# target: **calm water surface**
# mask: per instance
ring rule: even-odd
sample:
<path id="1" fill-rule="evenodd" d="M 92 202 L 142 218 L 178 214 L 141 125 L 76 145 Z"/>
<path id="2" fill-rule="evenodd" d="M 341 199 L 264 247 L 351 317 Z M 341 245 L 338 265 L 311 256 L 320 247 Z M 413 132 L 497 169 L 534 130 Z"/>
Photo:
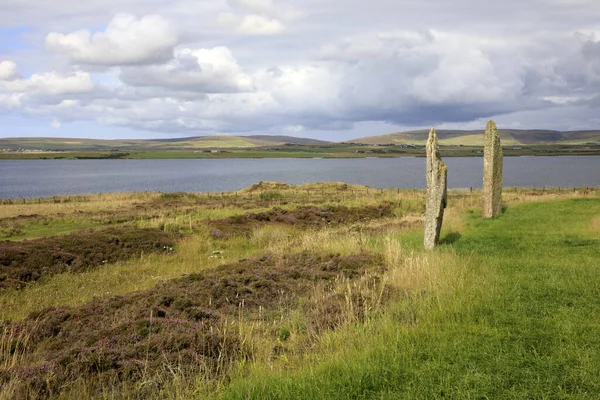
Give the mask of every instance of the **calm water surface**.
<path id="1" fill-rule="evenodd" d="M 237 190 L 261 181 L 271 180 L 295 184 L 325 181 L 340 181 L 352 184 L 361 184 L 376 188 L 423 188 L 425 184 L 425 158 L 400 158 L 386 159 L 368 158 L 364 159 L 233 159 L 161 160 L 0 160 L 0 198 L 20 198 L 89 193 L 134 191 L 164 191 L 216 192 Z M 509 187 L 563 187 L 600 186 L 600 156 L 566 156 L 562 157 L 505 157 L 504 162 L 504 186 Z M 445 158 L 449 171 L 449 188 L 481 188 L 483 158 Z"/>

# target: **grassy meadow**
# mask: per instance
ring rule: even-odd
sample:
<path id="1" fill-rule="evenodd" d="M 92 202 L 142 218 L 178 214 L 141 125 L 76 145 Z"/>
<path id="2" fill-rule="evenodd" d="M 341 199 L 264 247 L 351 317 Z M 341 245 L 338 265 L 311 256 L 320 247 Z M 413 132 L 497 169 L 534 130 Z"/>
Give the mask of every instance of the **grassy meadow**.
<path id="1" fill-rule="evenodd" d="M 424 190 L 369 189 L 335 182 L 297 186 L 266 182 L 233 193 L 126 193 L 0 201 L 0 279 L 20 283 L 0 287 L 0 399 L 24 398 L 299 399 L 559 398 L 592 399 L 600 397 L 600 261 L 600 189 L 557 190 L 507 189 L 504 193 L 505 213 L 491 220 L 481 219 L 479 191 L 450 190 L 439 249 L 429 252 L 422 251 Z M 46 251 L 50 242 L 56 267 L 16 268 L 17 263 Z M 63 243 L 92 243 L 81 253 Z M 135 242 L 128 235 L 132 229 L 139 233 Z"/>

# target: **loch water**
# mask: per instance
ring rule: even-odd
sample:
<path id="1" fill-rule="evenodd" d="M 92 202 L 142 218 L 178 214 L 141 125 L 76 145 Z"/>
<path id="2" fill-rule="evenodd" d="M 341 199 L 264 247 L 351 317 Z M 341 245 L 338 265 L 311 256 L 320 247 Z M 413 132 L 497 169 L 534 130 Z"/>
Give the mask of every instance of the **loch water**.
<path id="1" fill-rule="evenodd" d="M 262 181 L 277 181 L 293 184 L 332 181 L 366 185 L 375 188 L 425 188 L 425 158 L 403 158 L 317 159 L 203 159 L 143 160 L 0 160 L 0 198 L 27 198 L 90 193 L 147 191 L 170 192 L 182 191 L 191 192 L 220 192 L 237 190 Z M 588 186 L 593 187 L 600 186 L 600 156 L 561 156 L 557 157 L 504 157 L 504 187 L 559 187 L 563 188 Z M 448 188 L 479 188 L 482 184 L 483 158 L 444 158 L 449 170 Z"/>

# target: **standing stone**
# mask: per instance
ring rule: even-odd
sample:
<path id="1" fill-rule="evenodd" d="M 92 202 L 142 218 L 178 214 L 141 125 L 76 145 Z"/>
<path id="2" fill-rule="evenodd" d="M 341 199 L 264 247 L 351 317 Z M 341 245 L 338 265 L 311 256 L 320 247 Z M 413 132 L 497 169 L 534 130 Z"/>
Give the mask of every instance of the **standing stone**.
<path id="1" fill-rule="evenodd" d="M 487 124 L 485 133 L 484 152 L 483 192 L 483 211 L 482 213 L 484 218 L 491 218 L 502 213 L 502 184 L 503 156 L 499 133 L 494 121 L 490 120 Z"/>
<path id="2" fill-rule="evenodd" d="M 443 218 L 444 210 L 447 203 L 447 168 L 440 156 L 438 148 L 438 139 L 433 127 L 430 132 L 426 147 L 427 157 L 426 177 L 427 183 L 425 219 L 425 226 L 424 245 L 425 249 L 431 249 L 438 245 Z"/>

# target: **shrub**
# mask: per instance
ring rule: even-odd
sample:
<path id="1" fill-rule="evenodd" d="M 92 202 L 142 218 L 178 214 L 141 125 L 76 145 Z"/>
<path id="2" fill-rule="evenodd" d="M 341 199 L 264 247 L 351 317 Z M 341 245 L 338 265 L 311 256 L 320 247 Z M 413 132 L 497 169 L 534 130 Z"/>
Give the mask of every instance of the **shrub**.
<path id="1" fill-rule="evenodd" d="M 266 191 L 259 194 L 259 199 L 267 201 L 277 200 L 283 198 L 283 194 L 279 192 L 275 191 Z"/>

